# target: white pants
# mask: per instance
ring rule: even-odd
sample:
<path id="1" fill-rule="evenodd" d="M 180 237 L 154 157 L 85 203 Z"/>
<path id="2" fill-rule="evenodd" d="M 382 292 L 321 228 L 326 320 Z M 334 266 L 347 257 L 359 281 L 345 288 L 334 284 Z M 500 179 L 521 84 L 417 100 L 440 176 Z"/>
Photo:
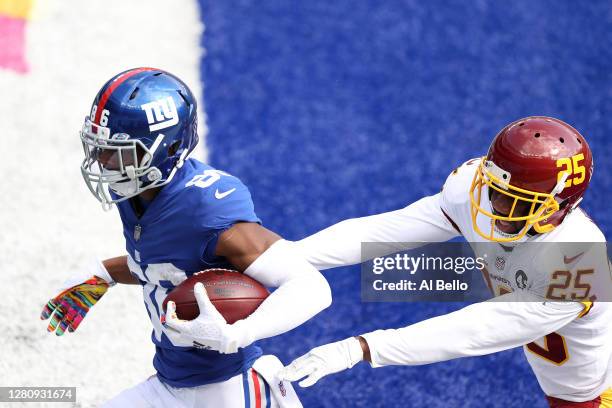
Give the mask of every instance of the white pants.
<path id="1" fill-rule="evenodd" d="M 125 390 L 104 404 L 102 408 L 121 408 L 125 407 L 136 408 L 226 408 L 301 408 L 302 406 L 290 383 L 278 380 L 275 374 L 282 368 L 282 364 L 275 356 L 268 355 L 258 358 L 252 368 L 225 381 L 195 387 L 181 388 L 173 387 L 162 383 L 155 374 L 143 382 L 129 389 Z"/>

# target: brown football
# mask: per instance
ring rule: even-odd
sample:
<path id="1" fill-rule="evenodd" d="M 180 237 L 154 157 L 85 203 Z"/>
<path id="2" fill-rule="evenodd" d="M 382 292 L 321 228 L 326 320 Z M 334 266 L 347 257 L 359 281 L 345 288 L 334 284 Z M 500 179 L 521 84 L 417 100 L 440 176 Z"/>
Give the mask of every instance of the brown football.
<path id="1" fill-rule="evenodd" d="M 256 310 L 259 306 L 269 295 L 269 291 L 257 281 L 239 272 L 225 269 L 209 269 L 194 274 L 176 287 L 167 295 L 163 303 L 163 308 L 166 312 L 167 301 L 171 300 L 175 302 L 177 315 L 180 319 L 193 320 L 200 314 L 194 292 L 194 286 L 198 281 L 203 284 L 212 303 L 226 320 L 230 324 L 247 317 Z"/>

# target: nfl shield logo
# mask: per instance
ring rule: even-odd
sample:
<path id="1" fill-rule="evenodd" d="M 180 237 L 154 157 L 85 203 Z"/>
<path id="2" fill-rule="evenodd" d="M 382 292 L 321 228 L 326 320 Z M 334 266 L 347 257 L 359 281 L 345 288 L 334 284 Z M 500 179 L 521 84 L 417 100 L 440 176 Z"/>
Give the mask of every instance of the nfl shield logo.
<path id="1" fill-rule="evenodd" d="M 278 385 L 282 396 L 285 397 L 286 395 L 286 387 L 285 389 L 284 385 L 282 381 L 280 381 Z"/>
<path id="2" fill-rule="evenodd" d="M 498 270 L 503 270 L 505 266 L 505 258 L 498 256 L 496 259 L 495 265 Z"/>

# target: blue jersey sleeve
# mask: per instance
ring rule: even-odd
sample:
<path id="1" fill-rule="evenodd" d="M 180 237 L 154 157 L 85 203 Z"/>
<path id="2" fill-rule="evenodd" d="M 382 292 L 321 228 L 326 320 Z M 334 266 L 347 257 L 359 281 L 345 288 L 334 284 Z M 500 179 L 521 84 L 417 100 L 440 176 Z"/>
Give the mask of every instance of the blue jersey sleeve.
<path id="1" fill-rule="evenodd" d="M 218 179 L 208 187 L 203 189 L 203 202 L 200 208 L 198 220 L 202 228 L 208 232 L 206 242 L 203 243 L 202 260 L 212 265 L 218 263 L 219 259 L 214 254 L 219 235 L 239 222 L 250 222 L 261 223 L 255 212 L 254 205 L 248 188 L 237 178 L 226 173 L 218 172 Z"/>
<path id="2" fill-rule="evenodd" d="M 235 223 L 240 221 L 261 223 L 259 219 L 256 215 L 252 199 L 248 188 L 236 177 L 229 175 L 221 175 L 218 181 L 211 185 L 205 193 L 205 204 L 202 208 L 201 218 L 200 221 L 203 227 L 209 229 L 227 229 Z"/>

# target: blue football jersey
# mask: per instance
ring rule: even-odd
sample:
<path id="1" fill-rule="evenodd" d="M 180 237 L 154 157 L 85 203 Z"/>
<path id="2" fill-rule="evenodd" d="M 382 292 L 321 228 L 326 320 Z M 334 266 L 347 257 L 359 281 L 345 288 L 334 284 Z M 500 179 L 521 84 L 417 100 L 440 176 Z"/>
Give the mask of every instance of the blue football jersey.
<path id="1" fill-rule="evenodd" d="M 158 195 L 150 203 L 139 219 L 128 199 L 117 204 L 122 221 L 130 269 L 142 284 L 145 306 L 153 325 L 152 340 L 157 348 L 153 363 L 160 380 L 174 387 L 191 387 L 226 380 L 248 369 L 261 354 L 259 347 L 251 345 L 234 354 L 221 354 L 214 351 L 196 349 L 173 332 L 165 329 L 160 322 L 163 301 L 169 292 L 188 277 L 201 270 L 217 267 L 231 267 L 225 259 L 214 254 L 219 235 L 238 221 L 260 222 L 255 213 L 249 190 L 239 179 L 193 159 L 188 159 L 177 172 L 171 182 L 162 188 Z"/>

